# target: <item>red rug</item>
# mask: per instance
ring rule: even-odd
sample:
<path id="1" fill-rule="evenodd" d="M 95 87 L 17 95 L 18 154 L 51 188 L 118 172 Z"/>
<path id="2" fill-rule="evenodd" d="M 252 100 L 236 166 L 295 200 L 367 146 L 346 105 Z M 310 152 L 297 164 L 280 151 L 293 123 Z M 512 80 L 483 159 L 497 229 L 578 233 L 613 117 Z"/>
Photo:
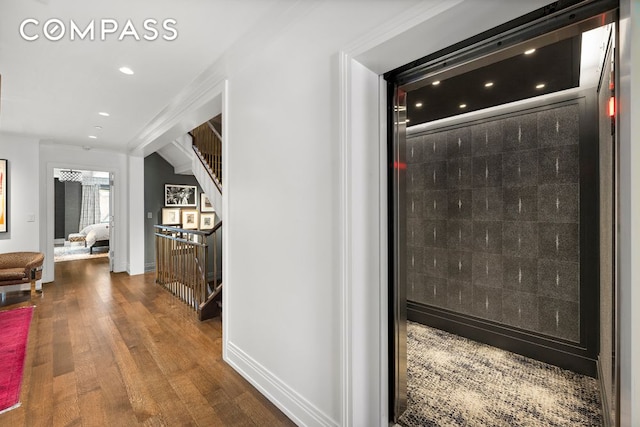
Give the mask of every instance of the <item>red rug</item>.
<path id="1" fill-rule="evenodd" d="M 0 311 L 0 413 L 1 413 L 19 406 L 20 391 L 23 374 L 28 334 L 33 311 L 33 306 L 4 311 Z"/>

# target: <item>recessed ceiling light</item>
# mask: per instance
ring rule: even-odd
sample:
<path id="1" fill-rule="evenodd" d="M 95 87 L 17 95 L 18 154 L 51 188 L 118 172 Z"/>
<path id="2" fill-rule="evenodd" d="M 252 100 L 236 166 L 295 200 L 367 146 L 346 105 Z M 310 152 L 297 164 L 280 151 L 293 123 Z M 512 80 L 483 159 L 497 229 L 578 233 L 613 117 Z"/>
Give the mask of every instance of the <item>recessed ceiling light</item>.
<path id="1" fill-rule="evenodd" d="M 134 73 L 134 71 L 128 67 L 124 66 L 120 68 L 119 67 L 119 71 L 123 73 L 124 74 L 129 75 L 133 75 Z"/>
<path id="2" fill-rule="evenodd" d="M 492 82 L 488 82 L 483 85 L 487 88 L 494 86 L 493 85 L 495 84 Z"/>
<path id="3" fill-rule="evenodd" d="M 525 55 L 530 55 L 532 54 L 537 50 L 534 48 L 530 49 L 529 49 L 524 52 Z"/>
<path id="4" fill-rule="evenodd" d="M 431 84 L 434 86 L 436 86 L 440 84 L 440 81 L 435 81 Z"/>
<path id="5" fill-rule="evenodd" d="M 462 109 L 468 107 L 466 106 L 468 105 L 463 103 L 459 105 L 459 109 L 460 108 Z"/>
<path id="6" fill-rule="evenodd" d="M 89 138 L 93 139 L 97 139 L 97 136 L 93 135 L 89 135 Z"/>
<path id="7" fill-rule="evenodd" d="M 106 112 L 99 112 L 98 114 L 102 116 L 106 117 L 110 116 L 110 114 Z"/>
<path id="8" fill-rule="evenodd" d="M 103 129 L 102 126 L 94 126 L 95 129 L 99 130 Z"/>
<path id="9" fill-rule="evenodd" d="M 416 108 L 419 108 L 423 106 L 423 103 L 421 102 L 417 102 L 415 105 Z"/>
<path id="10" fill-rule="evenodd" d="M 541 84 L 538 84 L 534 87 L 537 89 L 541 89 L 545 87 L 546 85 L 543 83 L 539 83 Z"/>

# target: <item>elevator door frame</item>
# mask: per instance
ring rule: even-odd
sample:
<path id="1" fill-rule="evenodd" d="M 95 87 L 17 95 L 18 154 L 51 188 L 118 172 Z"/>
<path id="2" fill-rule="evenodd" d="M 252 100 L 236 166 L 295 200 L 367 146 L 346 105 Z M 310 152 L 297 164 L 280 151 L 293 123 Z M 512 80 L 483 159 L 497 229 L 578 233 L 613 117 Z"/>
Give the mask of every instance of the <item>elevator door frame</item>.
<path id="1" fill-rule="evenodd" d="M 581 21 L 603 19 L 613 21 L 617 11 L 617 1 L 601 1 L 579 2 L 561 9 L 548 10 L 548 15 L 541 19 L 530 13 L 531 22 L 523 22 L 522 17 L 453 46 L 385 74 L 384 78 L 388 83 L 388 113 L 387 118 L 389 166 L 388 174 L 389 182 L 389 288 L 389 375 L 390 420 L 397 422 L 403 410 L 406 397 L 401 387 L 406 385 L 406 370 L 402 372 L 402 365 L 406 367 L 406 350 L 403 356 L 401 340 L 406 338 L 406 309 L 404 315 L 402 307 L 406 307 L 406 294 L 400 290 L 399 282 L 400 276 L 397 266 L 399 250 L 396 237 L 400 231 L 397 222 L 398 214 L 396 205 L 397 199 L 393 192 L 397 183 L 393 178 L 397 178 L 396 172 L 403 164 L 397 156 L 398 144 L 396 138 L 407 129 L 398 130 L 398 104 L 393 103 L 399 87 L 408 90 L 414 85 L 419 85 L 423 79 L 431 78 L 445 70 L 452 70 L 457 74 L 463 73 L 470 63 L 477 63 L 495 52 L 553 32 L 561 32 Z M 399 360 L 399 355 L 405 359 Z"/>

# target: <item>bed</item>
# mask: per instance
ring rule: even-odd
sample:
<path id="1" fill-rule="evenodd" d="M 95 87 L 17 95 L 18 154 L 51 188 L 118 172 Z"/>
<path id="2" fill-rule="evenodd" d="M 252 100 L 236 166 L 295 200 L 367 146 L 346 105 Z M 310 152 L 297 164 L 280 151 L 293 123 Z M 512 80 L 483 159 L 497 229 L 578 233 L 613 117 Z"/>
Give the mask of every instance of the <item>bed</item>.
<path id="1" fill-rule="evenodd" d="M 99 223 L 90 225 L 84 228 L 78 233 L 73 233 L 69 235 L 69 242 L 83 242 L 86 247 L 90 248 L 90 253 L 93 253 L 93 247 L 109 247 L 109 223 Z"/>

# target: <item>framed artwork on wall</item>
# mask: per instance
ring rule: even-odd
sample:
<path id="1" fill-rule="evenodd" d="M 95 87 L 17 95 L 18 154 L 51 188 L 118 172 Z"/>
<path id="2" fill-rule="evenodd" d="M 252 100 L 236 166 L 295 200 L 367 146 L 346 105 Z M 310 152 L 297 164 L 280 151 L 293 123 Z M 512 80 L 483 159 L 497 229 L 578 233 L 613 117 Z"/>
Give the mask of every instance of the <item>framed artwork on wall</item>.
<path id="1" fill-rule="evenodd" d="M 200 216 L 200 230 L 208 230 L 213 229 L 215 220 L 215 214 L 213 213 L 202 213 Z"/>
<path id="2" fill-rule="evenodd" d="M 182 229 L 197 229 L 199 224 L 198 219 L 198 211 L 194 209 L 183 209 L 181 213 L 182 219 Z"/>
<path id="3" fill-rule="evenodd" d="M 197 187 L 189 185 L 169 184 L 165 184 L 165 206 L 170 207 L 170 206 L 193 207 L 197 207 Z"/>
<path id="4" fill-rule="evenodd" d="M 181 221 L 181 208 L 162 208 L 162 220 L 161 225 L 180 225 Z"/>
<path id="5" fill-rule="evenodd" d="M 205 193 L 203 192 L 204 193 L 200 193 L 200 211 L 203 212 L 215 212 L 215 210 L 213 206 Z"/>
<path id="6" fill-rule="evenodd" d="M 5 159 L 0 159 L 0 232 L 8 232 L 8 227 L 7 225 L 8 221 L 7 217 L 8 207 L 8 201 L 7 172 L 7 167 L 8 161 Z"/>

